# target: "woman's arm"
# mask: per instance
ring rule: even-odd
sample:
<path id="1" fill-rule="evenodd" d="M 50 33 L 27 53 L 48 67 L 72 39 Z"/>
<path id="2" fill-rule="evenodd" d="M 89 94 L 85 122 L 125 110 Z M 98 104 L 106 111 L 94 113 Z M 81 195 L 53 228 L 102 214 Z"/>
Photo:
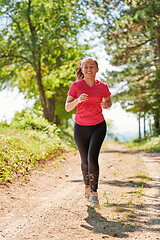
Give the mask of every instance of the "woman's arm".
<path id="1" fill-rule="evenodd" d="M 87 100 L 88 99 L 88 95 L 84 93 L 80 95 L 79 98 L 76 99 L 71 96 L 68 96 L 66 100 L 65 106 L 65 110 L 68 112 L 71 111 L 80 103 Z"/>
<path id="2" fill-rule="evenodd" d="M 103 98 L 102 102 L 100 103 L 102 104 L 100 104 L 103 109 L 109 109 L 112 105 L 111 98 L 109 97 L 105 98 Z"/>

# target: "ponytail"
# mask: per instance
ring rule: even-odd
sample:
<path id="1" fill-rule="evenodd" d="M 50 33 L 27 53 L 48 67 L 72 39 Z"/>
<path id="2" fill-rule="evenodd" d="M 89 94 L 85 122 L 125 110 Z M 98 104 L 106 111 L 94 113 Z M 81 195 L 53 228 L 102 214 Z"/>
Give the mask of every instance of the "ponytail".
<path id="1" fill-rule="evenodd" d="M 82 65 L 82 59 L 77 66 L 76 69 L 76 79 L 79 80 L 84 78 L 84 76 L 81 69 Z"/>

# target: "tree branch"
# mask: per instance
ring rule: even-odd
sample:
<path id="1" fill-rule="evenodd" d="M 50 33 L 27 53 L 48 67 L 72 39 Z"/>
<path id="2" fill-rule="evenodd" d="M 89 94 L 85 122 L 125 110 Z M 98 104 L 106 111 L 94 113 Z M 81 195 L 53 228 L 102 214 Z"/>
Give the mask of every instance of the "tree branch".
<path id="1" fill-rule="evenodd" d="M 133 49 L 138 48 L 144 45 L 148 42 L 154 39 L 155 38 L 150 38 L 152 39 L 147 39 L 147 40 L 141 43 L 134 46 L 128 47 L 126 48 L 129 49 Z"/>
<path id="2" fill-rule="evenodd" d="M 1 55 L 0 58 L 20 58 L 25 60 L 29 63 L 32 64 L 32 62 L 27 58 L 23 56 L 19 55 L 14 55 L 10 54 L 12 55 Z"/>

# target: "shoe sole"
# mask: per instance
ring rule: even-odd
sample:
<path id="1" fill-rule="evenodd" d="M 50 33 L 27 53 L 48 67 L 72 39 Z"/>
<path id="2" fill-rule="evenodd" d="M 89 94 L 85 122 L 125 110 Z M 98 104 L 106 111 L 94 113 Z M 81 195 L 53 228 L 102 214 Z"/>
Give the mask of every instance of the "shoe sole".
<path id="1" fill-rule="evenodd" d="M 99 208 L 101 206 L 99 204 L 95 205 L 90 204 L 90 207 L 95 208 Z"/>

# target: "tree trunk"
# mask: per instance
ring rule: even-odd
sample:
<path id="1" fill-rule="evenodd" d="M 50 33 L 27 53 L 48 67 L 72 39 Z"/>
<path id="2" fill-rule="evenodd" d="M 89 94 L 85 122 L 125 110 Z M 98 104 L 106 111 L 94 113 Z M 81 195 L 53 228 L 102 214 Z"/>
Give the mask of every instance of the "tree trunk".
<path id="1" fill-rule="evenodd" d="M 157 65 L 158 72 L 158 76 L 160 76 L 160 33 L 158 33 L 157 41 L 158 45 L 158 67 Z"/>
<path id="2" fill-rule="evenodd" d="M 144 113 L 144 119 L 143 117 L 144 123 L 144 138 L 146 138 L 146 117 Z"/>
<path id="3" fill-rule="evenodd" d="M 159 99 L 160 83 L 159 85 L 160 79 L 160 33 L 158 33 L 157 41 L 158 45 L 157 43 L 158 47 L 158 56 L 157 71 L 157 82 L 156 87 L 158 91 L 157 100 L 157 108 L 154 115 L 154 124 L 155 132 L 157 135 L 160 134 L 160 116 L 159 103 Z"/>
<path id="4" fill-rule="evenodd" d="M 38 66 L 36 69 L 36 73 L 38 88 L 39 92 L 40 100 L 42 106 L 44 118 L 48 120 L 50 122 L 54 122 L 55 120 L 54 111 L 55 113 L 55 100 L 53 95 L 52 97 L 48 99 L 46 98 L 44 88 L 42 83 L 41 68 L 40 60 Z"/>
<path id="5" fill-rule="evenodd" d="M 54 101 L 54 97 L 52 97 L 48 99 L 46 98 L 44 88 L 42 82 L 41 63 L 41 50 L 38 44 L 37 43 L 37 35 L 36 28 L 33 23 L 31 17 L 31 7 L 32 1 L 30 0 L 28 2 L 28 23 L 31 35 L 32 48 L 31 49 L 33 60 L 33 67 L 36 73 L 36 77 L 37 81 L 39 94 L 44 116 L 49 122 L 53 122 L 54 120 L 54 105 L 55 107 Z"/>
<path id="6" fill-rule="evenodd" d="M 141 124 L 140 119 L 141 121 L 140 113 L 138 113 L 138 123 L 139 137 L 138 137 L 140 141 L 141 139 Z"/>
<path id="7" fill-rule="evenodd" d="M 45 119 L 48 119 L 49 122 L 56 122 L 55 119 L 55 99 L 53 94 L 52 97 L 47 99 L 47 109 L 48 115 L 43 117 L 47 118 Z"/>
<path id="8" fill-rule="evenodd" d="M 156 135 L 160 134 L 160 112 L 158 108 L 154 116 L 154 126 Z"/>
<path id="9" fill-rule="evenodd" d="M 151 137 L 152 135 L 152 122 L 150 117 L 149 122 L 149 133 Z"/>

